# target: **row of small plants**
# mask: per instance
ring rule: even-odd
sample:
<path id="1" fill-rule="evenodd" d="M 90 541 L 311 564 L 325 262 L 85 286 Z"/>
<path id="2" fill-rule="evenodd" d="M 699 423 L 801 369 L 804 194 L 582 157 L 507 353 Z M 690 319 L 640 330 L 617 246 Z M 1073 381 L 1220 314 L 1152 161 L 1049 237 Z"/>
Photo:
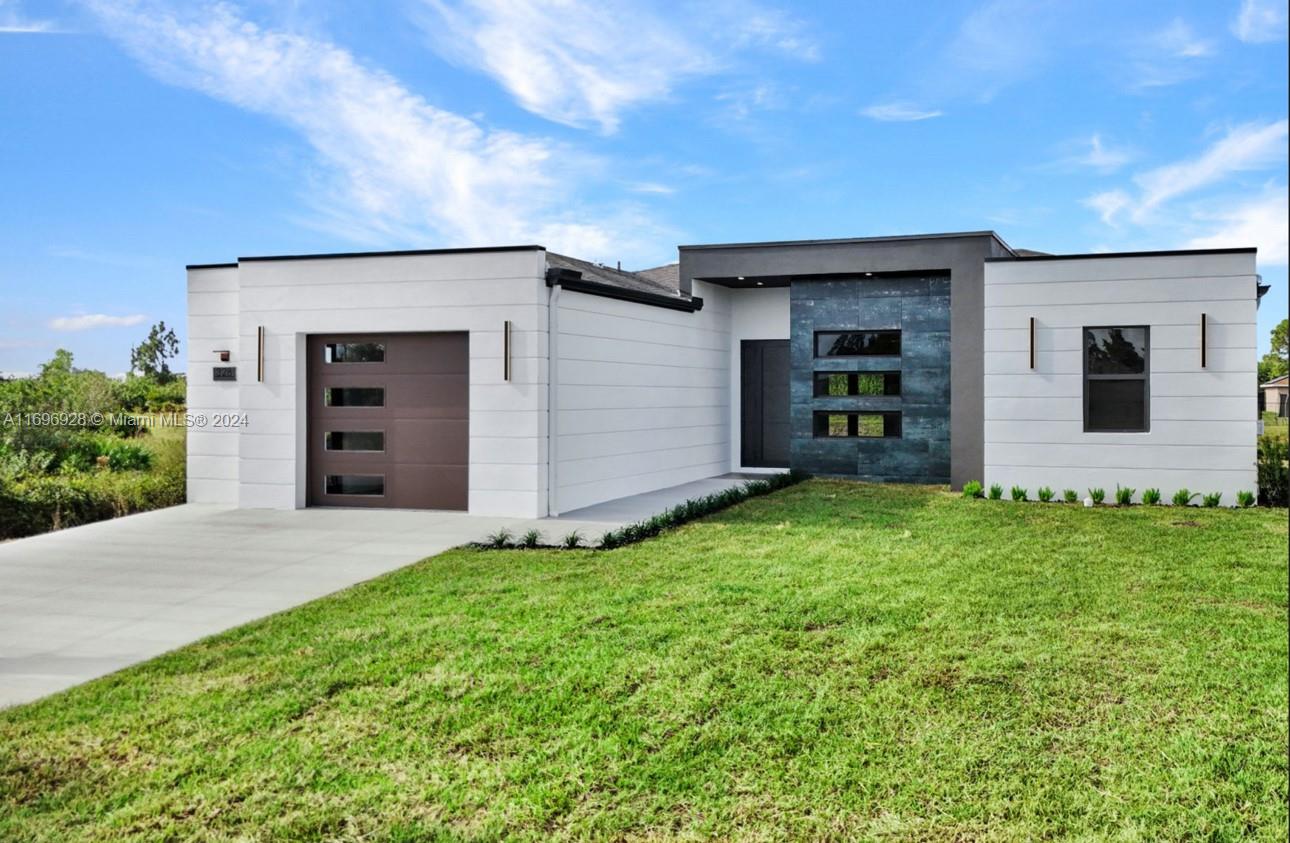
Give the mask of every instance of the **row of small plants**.
<path id="1" fill-rule="evenodd" d="M 518 536 L 504 527 L 473 546 L 490 549 L 533 549 L 546 548 L 575 549 L 594 546 L 600 549 L 613 549 L 636 543 L 693 520 L 713 513 L 749 499 L 799 483 L 810 476 L 802 472 L 792 471 L 755 480 L 698 498 L 688 500 L 652 517 L 605 532 L 595 546 L 590 544 L 578 530 L 568 533 L 556 544 L 546 543 L 540 530 L 532 529 Z"/>
<path id="2" fill-rule="evenodd" d="M 1222 500 L 1222 492 L 1205 494 L 1184 488 L 1173 493 L 1172 502 L 1174 506 L 1190 506 L 1199 498 L 1203 507 L 1218 507 Z M 970 481 L 964 485 L 963 496 L 967 498 L 988 498 L 992 500 L 1001 500 L 1005 491 L 1000 484 L 992 484 L 987 491 L 980 482 Z M 1052 488 L 1044 486 L 1037 491 L 1037 499 L 1043 503 L 1054 502 L 1077 503 L 1081 500 L 1074 489 L 1064 489 L 1059 499 Z M 1116 505 L 1126 506 L 1132 504 L 1137 489 L 1117 485 L 1114 497 Z M 1142 491 L 1141 503 L 1145 505 L 1160 505 L 1163 499 L 1160 489 L 1149 488 Z M 1241 490 L 1237 495 L 1237 504 L 1243 508 L 1252 507 L 1256 501 L 1255 493 Z M 1087 497 L 1095 505 L 1103 505 L 1106 499 L 1106 491 L 1101 488 L 1089 488 Z M 1015 484 L 1010 490 L 1011 500 L 1021 502 L 1030 500 L 1028 490 Z"/>

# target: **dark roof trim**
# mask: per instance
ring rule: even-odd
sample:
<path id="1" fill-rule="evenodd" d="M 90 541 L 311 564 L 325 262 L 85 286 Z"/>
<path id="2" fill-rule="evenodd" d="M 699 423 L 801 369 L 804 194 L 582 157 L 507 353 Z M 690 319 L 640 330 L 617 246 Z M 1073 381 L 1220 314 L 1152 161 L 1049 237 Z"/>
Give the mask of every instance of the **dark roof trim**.
<path id="1" fill-rule="evenodd" d="M 230 263 L 219 263 L 197 264 L 189 264 L 185 266 L 186 270 L 222 269 L 225 268 L 235 268 L 239 265 L 235 262 Z"/>
<path id="2" fill-rule="evenodd" d="M 1125 252 L 1120 252 L 1038 255 L 1003 257 L 986 257 L 985 262 L 1022 261 L 1026 262 L 1068 260 L 1101 259 L 1135 257 L 1159 257 L 1216 254 L 1233 254 L 1254 253 L 1258 250 L 1254 247 L 1240 247 L 1238 248 L 1227 248 Z"/>
<path id="3" fill-rule="evenodd" d="M 549 268 L 546 274 L 546 283 L 548 287 L 557 285 L 571 291 L 692 313 L 702 309 L 704 300 L 700 297 L 683 298 L 625 288 L 583 279 L 579 271 L 562 268 Z"/>
<path id="4" fill-rule="evenodd" d="M 452 254 L 466 254 L 529 251 L 545 251 L 545 247 L 538 245 L 516 245 L 512 246 L 447 248 L 435 249 L 381 251 L 287 255 L 238 257 L 238 262 L 255 262 L 354 258 L 412 256 Z"/>
<path id="5" fill-rule="evenodd" d="M 731 249 L 777 247 L 800 247 L 838 245 L 860 245 L 870 243 L 985 237 L 993 238 L 1011 252 L 1012 248 L 993 230 L 974 231 L 847 238 L 752 242 L 738 243 L 696 244 L 677 246 L 678 250 Z"/>

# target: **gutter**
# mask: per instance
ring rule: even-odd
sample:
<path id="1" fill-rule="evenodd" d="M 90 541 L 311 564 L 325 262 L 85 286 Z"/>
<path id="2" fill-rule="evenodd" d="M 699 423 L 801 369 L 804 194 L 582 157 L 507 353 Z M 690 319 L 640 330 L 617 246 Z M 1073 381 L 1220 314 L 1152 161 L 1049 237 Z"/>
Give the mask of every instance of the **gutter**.
<path id="1" fill-rule="evenodd" d="M 634 290 L 584 279 L 580 272 L 569 268 L 548 268 L 546 275 L 546 285 L 551 288 L 559 286 L 571 291 L 692 313 L 702 309 L 704 300 L 700 297 L 680 298 L 657 293 Z"/>

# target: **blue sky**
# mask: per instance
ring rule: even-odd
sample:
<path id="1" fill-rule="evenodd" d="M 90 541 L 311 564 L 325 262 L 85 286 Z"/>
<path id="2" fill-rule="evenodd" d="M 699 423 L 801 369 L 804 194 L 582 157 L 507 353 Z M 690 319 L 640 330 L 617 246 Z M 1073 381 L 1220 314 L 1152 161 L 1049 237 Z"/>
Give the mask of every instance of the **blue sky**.
<path id="1" fill-rule="evenodd" d="M 0 371 L 32 371 L 59 346 L 73 350 L 79 364 L 117 373 L 128 367 L 128 349 L 156 319 L 184 329 L 184 265 L 247 255 L 537 242 L 585 258 L 641 267 L 675 260 L 675 244 L 995 229 L 1013 246 L 1060 252 L 1255 245 L 1260 248 L 1260 272 L 1273 287 L 1260 312 L 1260 354 L 1270 328 L 1287 313 L 1287 3 L 1270 0 L 1140 3 L 1109 2 L 773 3 L 768 0 L 713 0 L 652 4 L 638 0 L 407 0 L 191 3 L 142 0 L 0 0 Z"/>

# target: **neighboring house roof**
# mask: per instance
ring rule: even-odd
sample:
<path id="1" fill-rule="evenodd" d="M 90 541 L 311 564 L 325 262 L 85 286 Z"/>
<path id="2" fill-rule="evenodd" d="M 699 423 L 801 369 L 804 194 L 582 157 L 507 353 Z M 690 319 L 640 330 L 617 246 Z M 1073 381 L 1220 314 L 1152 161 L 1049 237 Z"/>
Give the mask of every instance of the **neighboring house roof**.
<path id="1" fill-rule="evenodd" d="M 680 296 L 677 285 L 669 286 L 648 276 L 643 272 L 626 271 L 552 252 L 547 250 L 547 263 L 549 268 L 573 270 L 580 273 L 584 279 L 635 291 L 665 295 Z"/>
<path id="2" fill-rule="evenodd" d="M 1265 387 L 1290 386 L 1290 374 L 1277 377 L 1261 385 L 1261 388 Z"/>
<path id="3" fill-rule="evenodd" d="M 679 263 L 674 262 L 660 266 L 636 271 L 636 274 L 655 282 L 673 291 L 680 290 Z"/>

